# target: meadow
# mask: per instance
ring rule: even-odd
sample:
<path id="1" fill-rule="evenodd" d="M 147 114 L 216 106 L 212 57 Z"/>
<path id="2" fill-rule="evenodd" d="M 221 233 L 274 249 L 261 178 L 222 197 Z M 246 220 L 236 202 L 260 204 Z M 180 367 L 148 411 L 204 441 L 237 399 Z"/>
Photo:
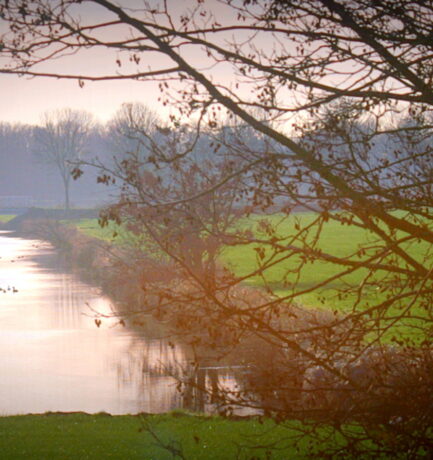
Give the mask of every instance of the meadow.
<path id="1" fill-rule="evenodd" d="M 250 286 L 259 287 L 266 285 L 271 288 L 275 295 L 283 297 L 298 292 L 307 290 L 313 286 L 337 275 L 345 269 L 338 265 L 324 261 L 304 261 L 301 272 L 297 273 L 296 269 L 301 261 L 300 256 L 295 255 L 278 263 L 270 263 L 268 268 L 257 274 L 250 276 L 263 262 L 275 260 L 269 245 L 252 243 L 241 245 L 223 247 L 220 258 L 221 262 L 232 270 L 237 276 L 246 277 L 244 282 Z M 373 234 L 355 225 L 344 225 L 337 221 L 330 219 L 322 228 L 316 245 L 321 251 L 339 257 L 348 257 L 362 247 L 375 245 L 375 238 Z M 296 301 L 304 306 L 316 308 L 324 308 L 342 311 L 351 310 L 356 294 L 342 296 L 338 294 L 341 289 L 350 286 L 355 287 L 361 285 L 369 271 L 362 268 L 342 277 L 338 277 L 319 289 L 296 297 Z M 298 213 L 286 218 L 278 214 L 270 216 L 253 216 L 239 224 L 243 228 L 249 228 L 257 238 L 265 240 L 267 236 L 264 230 L 263 219 L 270 225 L 278 238 L 282 238 L 280 244 L 284 245 L 299 229 L 310 226 L 317 216 L 313 213 Z M 70 222 L 78 229 L 89 236 L 120 244 L 124 244 L 135 237 L 119 225 L 111 223 L 108 227 L 101 228 L 96 219 L 84 219 Z M 364 289 L 362 297 L 357 308 L 364 308 L 384 300 L 385 295 L 380 288 L 382 278 L 386 276 L 387 272 L 378 272 L 372 283 Z M 425 260 L 431 249 L 427 243 L 413 243 L 410 247 L 406 245 L 405 249 L 418 261 Z M 263 250 L 263 260 L 258 257 L 258 248 Z M 313 239 L 314 226 L 308 238 Z"/>
<path id="2" fill-rule="evenodd" d="M 6 223 L 11 220 L 16 216 L 14 215 L 4 214 L 0 214 L 0 224 L 2 223 Z"/>
<path id="3" fill-rule="evenodd" d="M 53 460 L 76 459 L 96 460 L 103 459 L 126 459 L 167 460 L 175 458 L 222 460 L 236 458 L 240 446 L 262 445 L 262 448 L 249 451 L 250 455 L 238 458 L 254 458 L 258 460 L 267 458 L 268 446 L 276 445 L 272 459 L 307 458 L 306 441 L 303 453 L 297 453 L 293 447 L 289 447 L 287 438 L 290 433 L 285 427 L 270 420 L 260 421 L 256 419 L 238 420 L 231 420 L 220 417 L 196 416 L 177 412 L 167 414 L 140 416 L 110 416 L 106 414 L 89 415 L 82 413 L 31 415 L 0 417 L 0 434 L 1 458 L 5 460 L 12 459 L 16 460 L 47 459 Z M 182 453 L 183 457 L 175 453 Z M 160 446 L 165 445 L 168 449 Z"/>
<path id="4" fill-rule="evenodd" d="M 84 219 L 65 220 L 61 223 L 74 227 L 87 236 L 118 244 L 126 238 L 130 238 L 130 234 L 121 226 L 111 222 L 106 227 L 101 227 L 98 222 L 98 219 L 88 218 Z"/>

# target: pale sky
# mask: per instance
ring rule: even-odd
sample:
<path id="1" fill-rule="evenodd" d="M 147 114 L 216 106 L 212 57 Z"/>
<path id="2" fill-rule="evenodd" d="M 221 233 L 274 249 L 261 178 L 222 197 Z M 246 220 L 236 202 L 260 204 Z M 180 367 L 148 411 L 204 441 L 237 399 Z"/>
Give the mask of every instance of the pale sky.
<path id="1" fill-rule="evenodd" d="M 15 122 L 35 124 L 39 123 L 44 112 L 64 108 L 86 110 L 92 113 L 98 121 L 104 122 L 111 118 L 124 102 L 140 102 L 149 106 L 163 118 L 167 118 L 170 109 L 161 105 L 157 100 L 160 95 L 157 83 L 131 80 L 92 82 L 86 81 L 82 89 L 77 81 L 41 77 L 31 78 L 0 74 L 0 121 Z M 48 61 L 33 67 L 31 71 L 92 76 L 113 75 L 117 73 L 128 74 L 171 68 L 175 65 L 168 57 L 156 52 L 139 52 L 140 62 L 137 64 L 112 48 L 107 49 L 93 48 L 80 49 L 76 55 L 68 55 L 62 58 Z M 254 87 L 255 82 L 247 76 L 234 75 L 232 68 L 222 59 L 215 65 L 216 61 L 209 59 L 201 47 L 196 45 L 189 45 L 180 51 L 189 63 L 204 74 L 216 84 L 226 88 L 230 97 L 238 96 L 245 101 L 257 101 L 258 95 Z M 218 45 L 228 46 L 226 42 L 235 42 L 246 52 L 256 53 L 256 46 L 263 56 L 272 56 L 276 45 L 283 56 L 292 51 L 296 52 L 296 44 L 264 34 L 237 30 L 212 35 L 211 40 Z M 191 8 L 199 6 L 201 13 L 212 11 L 212 20 L 198 13 L 194 16 L 208 28 L 214 19 L 225 26 L 239 24 L 236 11 L 224 6 L 217 0 L 166 0 L 174 22 L 179 27 L 181 11 L 187 18 Z M 90 2 L 75 2 L 69 12 L 81 26 L 105 23 L 118 19 L 112 12 Z M 93 29 L 89 34 L 104 42 L 142 37 L 137 31 L 123 24 Z M 278 90 L 278 106 L 290 109 L 305 102 L 299 90 L 295 95 L 282 85 Z M 127 13 L 140 17 L 144 0 L 116 0 L 123 7 L 133 7 Z M 7 31 L 7 25 L 0 20 L 0 36 Z M 0 52 L 0 68 L 8 63 L 3 60 Z M 168 20 L 158 16 L 159 26 Z M 43 58 L 52 50 L 51 46 L 47 51 L 42 49 Z M 162 0 L 149 0 L 151 4 L 162 3 Z M 346 78 L 343 72 L 339 78 L 341 84 Z M 116 63 L 117 59 L 123 60 L 120 68 Z M 241 82 L 239 87 L 235 86 L 235 82 Z M 339 72 L 345 71 L 340 67 Z"/>
<path id="2" fill-rule="evenodd" d="M 0 74 L 0 121 L 36 124 L 40 122 L 41 116 L 44 112 L 67 107 L 91 112 L 96 118 L 103 122 L 109 119 L 123 102 L 140 101 L 156 108 L 158 93 L 154 83 L 149 82 L 123 81 L 97 82 L 86 82 L 83 88 L 79 88 L 78 81 L 49 78 L 31 78 Z M 95 75 L 107 73 L 111 74 L 116 71 L 115 60 L 115 55 L 108 55 L 105 50 L 92 51 L 48 63 L 34 69 L 55 73 L 59 71 L 74 74 L 90 74 Z M 85 22 L 94 23 L 112 19 L 111 15 L 97 6 L 88 4 L 77 6 L 81 18 L 85 11 Z M 0 24 L 0 32 L 5 31 L 5 27 Z"/>
<path id="3" fill-rule="evenodd" d="M 159 92 L 156 83 L 152 82 L 123 81 L 85 82 L 84 88 L 80 88 L 77 81 L 48 78 L 31 78 L 0 74 L 0 121 L 36 124 L 40 122 L 41 116 L 44 112 L 66 107 L 89 111 L 98 119 L 103 122 L 111 118 L 122 103 L 138 101 L 147 104 L 166 118 L 169 110 L 158 103 Z M 77 55 L 46 63 L 34 69 L 35 70 L 55 73 L 59 71 L 72 74 L 93 75 L 112 74 L 119 70 L 126 72 L 135 70 L 126 60 L 120 70 L 115 65 L 116 54 L 101 50 L 85 50 Z M 82 25 L 86 23 L 97 23 L 113 19 L 113 15 L 97 5 L 83 3 L 74 7 Z M 145 53 L 147 62 L 140 62 L 140 70 L 145 70 L 148 64 L 153 68 L 172 67 L 171 63 L 164 56 Z M 180 2 L 168 0 L 169 7 L 175 10 L 188 8 L 189 4 L 196 5 L 195 0 L 191 3 L 187 0 Z M 227 82 L 233 79 L 233 75 L 225 75 L 227 68 L 214 71 Z M 116 31 L 111 29 L 108 36 L 110 40 L 118 33 L 122 35 L 130 33 L 124 28 Z M 121 1 L 122 6 L 141 6 L 141 0 Z M 0 34 L 6 31 L 5 24 L 0 22 Z M 211 4 L 216 0 L 207 0 L 207 4 Z"/>
<path id="4" fill-rule="evenodd" d="M 109 119 L 123 102 L 140 101 L 154 108 L 157 106 L 157 98 L 159 94 L 152 82 L 123 81 L 109 82 L 87 82 L 83 88 L 79 87 L 78 82 L 70 80 L 59 80 L 47 78 L 30 78 L 0 74 L 0 121 L 36 124 L 40 122 L 40 118 L 43 112 L 66 107 L 74 109 L 86 110 L 90 112 L 98 119 L 103 122 Z"/>

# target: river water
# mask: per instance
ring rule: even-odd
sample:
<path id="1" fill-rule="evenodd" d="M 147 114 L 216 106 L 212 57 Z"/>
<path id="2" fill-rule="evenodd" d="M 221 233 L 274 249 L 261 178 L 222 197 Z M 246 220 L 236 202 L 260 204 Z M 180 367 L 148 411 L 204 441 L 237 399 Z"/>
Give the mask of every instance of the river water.
<path id="1" fill-rule="evenodd" d="M 93 413 L 104 411 L 114 414 L 146 412 L 162 412 L 181 406 L 180 396 L 176 388 L 176 380 L 163 370 L 186 360 L 181 344 L 171 347 L 165 339 L 144 337 L 115 324 L 114 320 L 104 320 L 99 328 L 95 325 L 94 311 L 111 314 L 113 307 L 109 299 L 101 295 L 96 288 L 79 281 L 75 275 L 55 267 L 56 255 L 50 245 L 41 241 L 18 238 L 4 232 L 0 232 L 0 378 L 0 415 L 28 413 L 40 413 L 48 411 L 82 411 Z"/>

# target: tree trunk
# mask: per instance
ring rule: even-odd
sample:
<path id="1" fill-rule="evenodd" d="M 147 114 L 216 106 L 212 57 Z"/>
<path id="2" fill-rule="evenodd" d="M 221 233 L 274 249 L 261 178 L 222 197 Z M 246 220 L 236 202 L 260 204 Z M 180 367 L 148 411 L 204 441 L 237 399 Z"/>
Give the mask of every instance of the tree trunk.
<path id="1" fill-rule="evenodd" d="M 65 210 L 69 211 L 70 207 L 69 187 L 69 183 L 68 181 L 64 181 L 65 195 Z"/>

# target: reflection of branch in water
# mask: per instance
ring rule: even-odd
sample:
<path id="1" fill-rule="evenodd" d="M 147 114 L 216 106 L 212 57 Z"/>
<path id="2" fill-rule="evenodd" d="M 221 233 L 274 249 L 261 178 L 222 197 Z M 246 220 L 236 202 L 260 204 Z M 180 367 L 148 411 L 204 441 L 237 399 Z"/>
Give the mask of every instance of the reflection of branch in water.
<path id="1" fill-rule="evenodd" d="M 302 373 L 296 356 L 279 348 L 277 353 L 270 345 L 266 346 L 263 341 L 253 340 L 245 340 L 223 359 L 208 355 L 201 348 L 189 347 L 180 340 L 150 339 L 145 332 L 139 331 L 128 346 L 128 350 L 120 356 L 115 365 L 119 387 L 130 387 L 137 391 L 138 399 L 152 401 L 158 412 L 162 407 L 170 409 L 180 407 L 197 412 L 234 414 L 241 415 L 264 413 L 269 415 L 277 409 L 295 410 L 302 401 Z M 110 305 L 111 311 L 102 311 L 95 306 L 86 303 L 90 316 L 99 323 L 104 320 L 113 320 L 115 306 Z M 119 324 L 121 319 L 117 314 L 118 321 L 112 326 Z"/>
<path id="2" fill-rule="evenodd" d="M 248 355 L 254 354 L 260 363 L 247 362 L 245 355 L 246 350 L 240 350 L 226 362 L 217 360 L 212 357 L 200 356 L 181 342 L 174 343 L 165 339 L 151 340 L 141 336 L 137 336 L 117 364 L 118 383 L 122 386 L 136 386 L 138 393 L 146 398 L 153 392 L 157 392 L 156 398 L 152 397 L 153 401 L 163 399 L 165 404 L 169 404 L 171 408 L 180 407 L 197 412 L 214 413 L 234 413 L 238 415 L 249 415 L 263 412 L 263 404 L 268 405 L 270 401 L 275 402 L 275 398 L 264 397 L 264 392 L 262 388 L 264 382 L 263 371 L 270 364 L 269 353 L 263 353 L 263 345 L 255 345 L 262 351 L 259 355 L 255 349 L 248 348 Z M 266 389 L 265 394 L 273 393 L 272 389 Z"/>
<path id="3" fill-rule="evenodd" d="M 222 395 L 230 391 L 235 392 L 239 376 L 235 376 L 236 372 L 245 370 L 246 366 L 222 366 L 208 360 L 200 360 L 203 365 L 199 365 L 185 345 L 161 339 L 157 340 L 150 340 L 143 337 L 137 336 L 129 346 L 128 351 L 122 355 L 116 364 L 119 387 L 135 386 L 141 399 L 148 398 L 159 406 L 155 409 L 159 411 L 161 407 L 172 409 L 181 407 L 198 412 L 215 413 L 227 410 L 222 403 L 223 399 Z"/>
<path id="4" fill-rule="evenodd" d="M 180 345 L 173 348 L 165 340 L 150 340 L 146 337 L 136 336 L 129 345 L 128 350 L 119 357 L 115 364 L 117 373 L 119 387 L 132 387 L 137 391 L 138 399 L 145 400 L 153 406 L 152 411 L 160 412 L 169 410 L 180 407 L 180 395 L 176 389 L 176 382 L 166 370 L 177 366 L 177 363 L 184 362 L 186 359 L 184 351 Z"/>
<path id="5" fill-rule="evenodd" d="M 195 412 L 227 414 L 235 413 L 239 415 L 246 413 L 239 402 L 239 389 L 247 367 L 245 366 L 202 366 L 198 360 L 193 362 L 189 361 L 182 366 L 177 368 L 175 373 L 171 368 L 170 373 L 177 382 L 177 387 L 182 397 L 182 408 Z M 234 397 L 228 399 L 229 393 Z M 254 412 L 248 411 L 249 414 Z"/>

